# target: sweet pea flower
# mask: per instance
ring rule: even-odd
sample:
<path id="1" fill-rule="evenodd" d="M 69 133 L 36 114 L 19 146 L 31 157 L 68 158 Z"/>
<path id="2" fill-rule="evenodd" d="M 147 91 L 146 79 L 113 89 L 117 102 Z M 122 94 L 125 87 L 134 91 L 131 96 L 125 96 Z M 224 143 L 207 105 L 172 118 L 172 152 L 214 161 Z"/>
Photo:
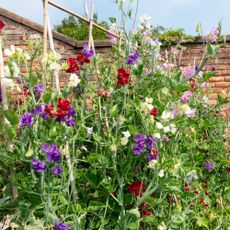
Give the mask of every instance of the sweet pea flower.
<path id="1" fill-rule="evenodd" d="M 66 224 L 61 223 L 63 222 L 57 221 L 56 221 L 54 226 L 54 230 L 71 230 L 71 227 L 70 227 Z"/>
<path id="2" fill-rule="evenodd" d="M 57 165 L 57 166 L 51 168 L 52 174 L 53 176 L 57 176 L 61 175 L 63 171 L 60 167 L 60 166 Z"/>
<path id="3" fill-rule="evenodd" d="M 32 114 L 27 112 L 25 113 L 24 113 L 22 117 L 21 117 L 19 121 L 21 129 L 22 127 L 23 129 L 26 125 L 27 126 L 31 127 L 33 125 L 34 119 Z"/>
<path id="4" fill-rule="evenodd" d="M 212 171 L 214 168 L 214 163 L 212 162 L 206 162 L 205 161 L 204 166 L 208 171 Z"/>
<path id="5" fill-rule="evenodd" d="M 79 84 L 81 80 L 79 78 L 76 74 L 71 74 L 69 79 L 68 86 L 71 87 L 77 87 Z"/>
<path id="6" fill-rule="evenodd" d="M 32 166 L 34 170 L 34 171 L 38 172 L 43 173 L 45 172 L 46 168 L 47 167 L 45 163 L 41 162 L 34 158 L 32 160 Z"/>
<path id="7" fill-rule="evenodd" d="M 186 111 L 185 110 L 185 114 L 186 114 L 188 118 L 192 118 L 196 116 L 195 115 L 196 109 L 191 109 Z"/>

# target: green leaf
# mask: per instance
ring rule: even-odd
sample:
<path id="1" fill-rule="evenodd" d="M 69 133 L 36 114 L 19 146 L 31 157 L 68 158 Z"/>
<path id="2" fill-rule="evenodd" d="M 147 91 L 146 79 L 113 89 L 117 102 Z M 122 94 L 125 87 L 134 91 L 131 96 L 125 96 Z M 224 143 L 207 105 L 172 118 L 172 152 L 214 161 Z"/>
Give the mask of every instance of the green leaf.
<path id="1" fill-rule="evenodd" d="M 96 174 L 93 174 L 89 172 L 87 173 L 84 174 L 84 175 L 87 181 L 95 188 L 97 188 L 99 184 L 100 180 Z"/>
<path id="2" fill-rule="evenodd" d="M 16 137 L 16 130 L 12 127 L 9 125 L 5 125 L 4 127 L 6 132 L 9 139 L 12 140 Z"/>
<path id="3" fill-rule="evenodd" d="M 112 17 L 109 17 L 110 22 L 112 23 L 116 23 L 116 18 Z"/>
<path id="4" fill-rule="evenodd" d="M 49 92 L 45 93 L 42 97 L 43 103 L 44 101 L 47 105 L 50 101 L 51 99 L 51 94 L 52 93 Z"/>
<path id="5" fill-rule="evenodd" d="M 211 56 L 215 55 L 220 47 L 219 45 L 214 45 L 210 43 L 209 43 L 207 48 L 207 52 L 209 56 Z"/>
<path id="6" fill-rule="evenodd" d="M 5 116 L 12 126 L 16 126 L 19 122 L 19 119 L 17 114 L 12 110 L 8 109 L 9 110 L 5 110 L 4 113 Z"/>
<path id="7" fill-rule="evenodd" d="M 37 76 L 31 73 L 29 76 L 29 80 L 30 84 L 32 87 L 36 85 L 38 81 L 38 78 L 36 77 Z"/>
<path id="8" fill-rule="evenodd" d="M 216 73 L 217 72 L 210 71 L 206 72 L 203 76 L 203 78 L 205 81 L 210 80 L 208 79 L 216 75 Z"/>
<path id="9" fill-rule="evenodd" d="M 208 226 L 209 220 L 207 218 L 203 217 L 197 217 L 197 224 L 201 227 L 210 228 Z"/>
<path id="10" fill-rule="evenodd" d="M 139 208 L 134 208 L 136 209 L 127 210 L 126 213 L 133 215 L 138 218 L 140 218 L 140 213 L 138 209 Z"/>
<path id="11" fill-rule="evenodd" d="M 230 100 L 222 98 L 219 94 L 217 100 L 218 98 L 218 105 L 221 105 L 226 104 L 230 102 Z"/>

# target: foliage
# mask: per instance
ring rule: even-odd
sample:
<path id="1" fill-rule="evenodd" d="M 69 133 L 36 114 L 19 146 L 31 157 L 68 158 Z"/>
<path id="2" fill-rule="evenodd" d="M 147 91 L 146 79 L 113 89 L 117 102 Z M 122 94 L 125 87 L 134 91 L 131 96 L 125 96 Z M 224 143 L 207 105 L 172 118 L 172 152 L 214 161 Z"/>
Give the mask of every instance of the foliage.
<path id="1" fill-rule="evenodd" d="M 59 31 L 58 32 L 77 40 L 88 40 L 89 28 L 89 27 L 88 23 L 81 21 L 83 20 L 76 19 L 72 16 L 68 16 L 70 17 L 63 19 L 61 23 L 60 24 L 55 26 L 55 30 Z M 96 40 L 100 40 L 107 39 L 106 33 L 102 31 L 95 27 L 93 29 L 93 38 Z M 96 14 L 95 13 L 93 20 L 94 18 L 94 22 L 97 23 L 105 28 L 108 28 L 108 26 L 106 22 L 102 21 L 103 22 L 98 22 L 98 19 Z"/>

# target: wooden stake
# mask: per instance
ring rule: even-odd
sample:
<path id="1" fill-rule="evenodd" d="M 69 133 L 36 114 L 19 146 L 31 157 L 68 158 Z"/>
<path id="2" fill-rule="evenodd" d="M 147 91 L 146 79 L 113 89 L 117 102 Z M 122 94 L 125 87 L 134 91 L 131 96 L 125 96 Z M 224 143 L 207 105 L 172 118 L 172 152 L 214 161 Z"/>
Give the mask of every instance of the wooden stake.
<path id="1" fill-rule="evenodd" d="M 8 102 L 7 97 L 6 86 L 3 80 L 4 80 L 5 76 L 4 75 L 4 62 L 2 50 L 2 39 L 0 35 L 0 78 L 1 88 L 2 100 L 3 110 L 8 110 Z M 16 186 L 12 185 L 12 197 L 14 201 L 15 201 L 18 196 L 18 190 Z M 9 152 L 13 152 L 13 145 L 12 141 L 8 140 L 7 141 L 7 149 Z M 15 171 L 14 167 L 11 167 L 10 173 L 10 177 L 15 178 Z M 3 125 L 5 124 L 9 124 L 9 121 L 4 117 L 3 121 Z"/>
<path id="2" fill-rule="evenodd" d="M 43 59 L 46 56 L 47 52 L 47 41 L 48 25 L 48 4 L 49 0 L 43 0 Z"/>
<path id="3" fill-rule="evenodd" d="M 55 48 L 54 45 L 52 30 L 51 28 L 49 15 L 47 15 L 48 19 L 48 33 L 50 48 L 53 53 L 56 54 Z M 55 84 L 57 93 L 60 93 L 60 88 L 59 77 L 57 72 L 54 73 L 55 80 Z"/>

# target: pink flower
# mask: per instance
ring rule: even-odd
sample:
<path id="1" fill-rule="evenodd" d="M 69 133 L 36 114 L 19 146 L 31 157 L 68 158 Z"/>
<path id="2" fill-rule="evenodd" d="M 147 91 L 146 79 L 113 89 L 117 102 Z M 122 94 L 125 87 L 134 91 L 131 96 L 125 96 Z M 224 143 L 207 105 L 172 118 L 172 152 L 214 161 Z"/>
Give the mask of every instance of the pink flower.
<path id="1" fill-rule="evenodd" d="M 196 71 L 195 68 L 188 67 L 184 70 L 184 74 L 185 78 L 189 78 L 193 76 L 194 75 Z"/>
<path id="2" fill-rule="evenodd" d="M 109 33 L 107 34 L 109 38 L 109 42 L 113 44 L 116 43 L 117 39 L 116 37 Z M 109 29 L 109 32 L 113 33 L 114 34 L 115 34 L 115 30 L 113 29 Z"/>
<path id="3" fill-rule="evenodd" d="M 180 100 L 182 102 L 180 103 L 187 104 L 189 100 L 192 95 L 192 92 L 188 91 L 184 92 L 184 93 L 181 98 Z"/>
<path id="4" fill-rule="evenodd" d="M 219 33 L 219 29 L 218 28 L 214 28 L 208 33 L 207 34 L 207 35 L 202 38 L 207 42 L 215 43 L 217 40 L 218 35 Z"/>
<path id="5" fill-rule="evenodd" d="M 208 86 L 207 82 L 203 82 L 201 85 L 201 88 L 206 89 Z"/>

